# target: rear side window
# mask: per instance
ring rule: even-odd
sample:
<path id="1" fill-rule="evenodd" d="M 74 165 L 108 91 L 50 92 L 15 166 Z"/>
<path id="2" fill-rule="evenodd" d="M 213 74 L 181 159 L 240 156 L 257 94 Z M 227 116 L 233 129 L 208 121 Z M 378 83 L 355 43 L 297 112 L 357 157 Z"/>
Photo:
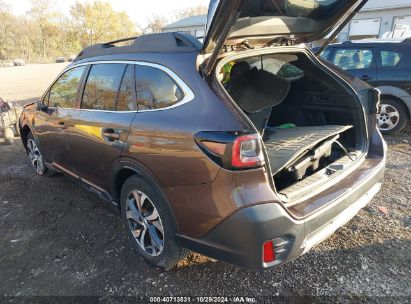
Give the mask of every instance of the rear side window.
<path id="1" fill-rule="evenodd" d="M 85 68 L 84 65 L 80 67 L 74 68 L 64 73 L 54 84 L 51 89 L 49 93 L 49 107 L 71 108 L 75 108 L 77 101 L 79 84 L 83 73 Z"/>
<path id="2" fill-rule="evenodd" d="M 399 63 L 401 59 L 402 55 L 400 53 L 392 51 L 386 51 L 382 50 L 380 53 L 382 66 L 387 67 L 396 67 Z"/>
<path id="3" fill-rule="evenodd" d="M 133 65 L 129 65 L 124 75 L 118 96 L 117 104 L 116 107 L 116 111 L 135 111 L 137 110 L 137 106 L 133 95 L 134 83 L 134 70 Z"/>
<path id="4" fill-rule="evenodd" d="M 183 99 L 183 92 L 176 82 L 166 73 L 160 69 L 148 66 L 136 65 L 136 91 L 138 110 L 159 109 L 174 105 Z"/>
<path id="5" fill-rule="evenodd" d="M 84 90 L 81 109 L 108 110 L 115 111 L 117 97 L 120 85 L 126 66 L 123 64 L 96 64 L 91 67 Z"/>
<path id="6" fill-rule="evenodd" d="M 339 67 L 344 70 L 348 70 L 363 69 L 370 68 L 372 64 L 373 58 L 373 53 L 371 49 L 338 49 L 335 51 L 335 55 L 332 62 Z"/>

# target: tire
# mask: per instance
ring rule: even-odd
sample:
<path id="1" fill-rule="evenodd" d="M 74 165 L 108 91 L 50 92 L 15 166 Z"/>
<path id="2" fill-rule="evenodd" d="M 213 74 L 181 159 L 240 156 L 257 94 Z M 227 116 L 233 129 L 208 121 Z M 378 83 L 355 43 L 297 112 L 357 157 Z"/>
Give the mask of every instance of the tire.
<path id="1" fill-rule="evenodd" d="M 186 251 L 178 246 L 175 238 L 176 232 L 176 225 L 168 204 L 160 189 L 137 175 L 133 175 L 126 180 L 122 187 L 121 194 L 121 216 L 128 235 L 136 252 L 143 257 L 145 261 L 154 266 L 160 267 L 168 270 L 174 267 L 180 259 L 184 258 Z"/>
<path id="2" fill-rule="evenodd" d="M 407 112 L 403 104 L 395 100 L 387 98 L 382 98 L 381 103 L 380 110 L 377 119 L 378 127 L 381 133 L 388 135 L 389 134 L 394 134 L 399 132 L 403 130 L 406 126 L 408 122 L 408 117 Z"/>
<path id="3" fill-rule="evenodd" d="M 47 167 L 44 161 L 43 155 L 38 147 L 38 143 L 30 132 L 27 137 L 26 149 L 31 163 L 37 174 L 48 177 L 51 177 L 56 175 L 56 171 L 53 170 Z"/>

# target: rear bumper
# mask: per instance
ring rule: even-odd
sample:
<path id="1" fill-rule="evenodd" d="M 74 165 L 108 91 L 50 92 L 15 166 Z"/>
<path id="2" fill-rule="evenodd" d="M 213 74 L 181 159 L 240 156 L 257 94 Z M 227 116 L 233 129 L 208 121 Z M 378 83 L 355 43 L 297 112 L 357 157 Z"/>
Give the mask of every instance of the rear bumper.
<path id="1" fill-rule="evenodd" d="M 184 236 L 178 236 L 178 240 L 182 246 L 213 258 L 248 268 L 260 270 L 287 262 L 300 256 L 331 235 L 352 218 L 365 206 L 380 189 L 385 169 L 385 152 L 382 157 L 367 159 L 356 172 L 358 178 L 362 178 L 351 188 L 345 189 L 340 196 L 323 208 L 306 218 L 302 219 L 293 218 L 283 206 L 277 203 L 266 203 L 243 208 L 233 214 L 218 225 L 203 238 L 197 239 Z M 269 240 L 273 240 L 276 251 L 276 260 L 268 264 L 262 263 L 262 255 L 263 243 Z"/>

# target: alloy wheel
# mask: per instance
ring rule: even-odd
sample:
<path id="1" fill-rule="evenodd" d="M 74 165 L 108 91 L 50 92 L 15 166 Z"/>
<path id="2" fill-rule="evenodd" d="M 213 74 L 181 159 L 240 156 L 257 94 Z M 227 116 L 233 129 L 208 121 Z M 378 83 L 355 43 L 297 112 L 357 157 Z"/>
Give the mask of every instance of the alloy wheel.
<path id="1" fill-rule="evenodd" d="M 41 154 L 39 149 L 37 145 L 33 139 L 28 139 L 27 144 L 28 154 L 32 165 L 38 174 L 42 175 L 45 171 L 44 168 L 44 162 Z"/>
<path id="2" fill-rule="evenodd" d="M 151 200 L 147 195 L 140 191 L 135 190 L 130 192 L 127 197 L 126 210 L 126 214 L 128 221 L 129 227 L 136 241 L 142 249 L 148 254 L 152 256 L 156 256 L 160 255 L 164 248 L 164 228 L 159 213 Z"/>
<path id="3" fill-rule="evenodd" d="M 389 131 L 396 127 L 398 124 L 400 120 L 400 116 L 399 112 L 394 106 L 387 104 L 382 104 L 377 119 L 379 129 L 383 131 Z"/>

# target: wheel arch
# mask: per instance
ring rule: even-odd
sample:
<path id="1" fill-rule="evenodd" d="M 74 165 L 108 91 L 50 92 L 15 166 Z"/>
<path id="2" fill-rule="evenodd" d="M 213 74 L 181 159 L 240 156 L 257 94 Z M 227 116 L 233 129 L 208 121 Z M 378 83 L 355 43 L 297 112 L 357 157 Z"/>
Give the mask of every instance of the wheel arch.
<path id="1" fill-rule="evenodd" d="M 28 125 L 30 124 L 22 124 L 24 125 L 20 126 L 20 134 L 23 145 L 26 150 L 27 148 L 27 138 L 30 132 L 36 139 L 36 135 L 32 128 Z"/>
<path id="2" fill-rule="evenodd" d="M 118 209 L 121 214 L 121 204 L 120 199 L 122 186 L 127 179 L 132 176 L 136 175 L 144 179 L 149 183 L 155 187 L 158 192 L 162 195 L 167 204 L 170 213 L 174 221 L 177 233 L 179 230 L 179 226 L 173 211 L 170 203 L 164 192 L 155 178 L 150 172 L 141 165 L 133 161 L 129 160 L 121 160 L 115 167 L 113 171 L 112 189 L 112 193 L 113 197 L 118 203 Z"/>

